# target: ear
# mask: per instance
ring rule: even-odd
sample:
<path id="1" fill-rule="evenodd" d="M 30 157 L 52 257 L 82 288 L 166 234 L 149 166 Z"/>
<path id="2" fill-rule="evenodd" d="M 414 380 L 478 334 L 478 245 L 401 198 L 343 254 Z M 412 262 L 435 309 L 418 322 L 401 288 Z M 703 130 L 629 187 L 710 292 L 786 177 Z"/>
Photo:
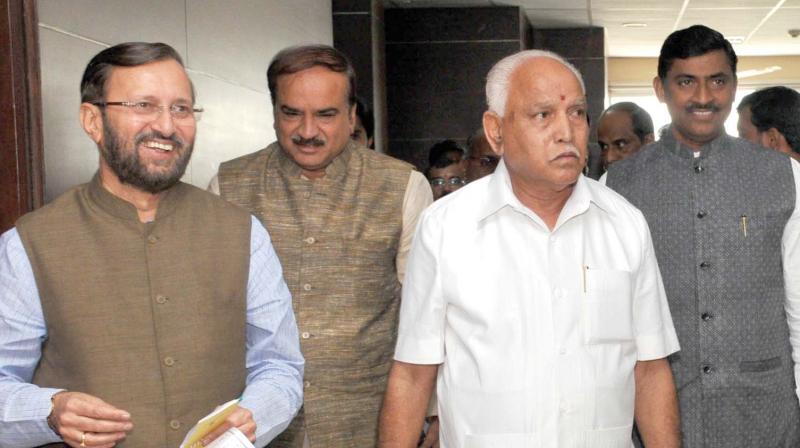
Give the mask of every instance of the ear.
<path id="1" fill-rule="evenodd" d="M 353 103 L 350 107 L 349 111 L 348 112 L 349 116 L 350 132 L 351 135 L 355 130 L 356 116 L 356 107 L 357 107 L 355 103 Z"/>
<path id="2" fill-rule="evenodd" d="M 792 151 L 782 133 L 773 127 L 764 132 L 760 133 L 761 144 L 766 147 L 790 154 Z"/>
<path id="3" fill-rule="evenodd" d="M 88 103 L 81 103 L 79 110 L 79 117 L 81 125 L 87 134 L 95 143 L 99 143 L 102 138 L 103 132 L 103 126 L 102 111 L 98 106 Z"/>
<path id="4" fill-rule="evenodd" d="M 650 134 L 646 134 L 643 140 L 642 144 L 645 145 L 646 145 L 655 141 L 655 138 L 654 133 L 648 133 Z"/>
<path id="5" fill-rule="evenodd" d="M 665 94 L 664 87 L 662 81 L 659 76 L 653 77 L 653 85 L 656 95 L 661 103 L 665 103 Z"/>
<path id="6" fill-rule="evenodd" d="M 502 118 L 492 111 L 486 111 L 483 115 L 483 126 L 486 138 L 492 149 L 495 154 L 502 156 L 504 152 L 502 141 Z"/>

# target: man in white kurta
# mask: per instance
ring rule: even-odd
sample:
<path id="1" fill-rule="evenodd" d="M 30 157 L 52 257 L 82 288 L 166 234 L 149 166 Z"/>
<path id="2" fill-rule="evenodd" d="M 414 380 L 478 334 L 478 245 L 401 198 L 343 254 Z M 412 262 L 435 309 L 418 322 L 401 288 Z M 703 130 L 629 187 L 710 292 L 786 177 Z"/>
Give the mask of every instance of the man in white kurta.
<path id="1" fill-rule="evenodd" d="M 488 138 L 503 159 L 493 175 L 474 182 L 428 208 L 421 218 L 410 256 L 403 292 L 399 336 L 381 421 L 381 447 L 407 446 L 421 417 L 417 402 L 424 404 L 436 377 L 442 448 L 513 447 L 630 447 L 634 415 L 646 441 L 655 446 L 678 446 L 677 407 L 671 373 L 665 357 L 679 349 L 645 219 L 639 211 L 607 187 L 580 175 L 586 152 L 585 95 L 576 71 L 548 53 L 535 52 L 507 69 L 509 96 L 494 108 L 507 112 L 494 115 L 491 86 L 486 88 L 491 108 L 484 120 Z M 562 81 L 571 76 L 573 85 Z"/>

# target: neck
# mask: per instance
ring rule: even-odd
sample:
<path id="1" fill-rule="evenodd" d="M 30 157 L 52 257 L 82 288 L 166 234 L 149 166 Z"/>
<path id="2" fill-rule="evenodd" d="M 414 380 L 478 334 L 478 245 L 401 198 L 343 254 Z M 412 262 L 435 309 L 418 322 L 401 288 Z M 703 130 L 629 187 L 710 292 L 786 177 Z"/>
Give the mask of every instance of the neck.
<path id="1" fill-rule="evenodd" d="M 527 207 L 539 216 L 545 223 L 551 231 L 554 229 L 563 208 L 565 204 L 571 195 L 575 187 L 574 183 L 560 189 L 556 189 L 533 185 L 527 185 L 521 182 L 516 182 L 512 179 L 512 189 L 516 197 Z"/>
<path id="2" fill-rule="evenodd" d="M 123 200 L 132 204 L 136 209 L 140 222 L 144 223 L 153 221 L 156 216 L 158 205 L 161 195 L 160 193 L 154 194 L 140 190 L 130 185 L 122 183 L 116 175 L 105 164 L 101 164 L 100 173 L 101 184 L 107 191 Z"/>
<path id="3" fill-rule="evenodd" d="M 695 152 L 700 152 L 703 146 L 709 143 L 721 135 L 721 133 L 714 136 L 710 139 L 706 141 L 700 142 L 692 140 L 682 135 L 673 127 L 672 133 L 675 138 L 684 145 L 688 147 Z"/>

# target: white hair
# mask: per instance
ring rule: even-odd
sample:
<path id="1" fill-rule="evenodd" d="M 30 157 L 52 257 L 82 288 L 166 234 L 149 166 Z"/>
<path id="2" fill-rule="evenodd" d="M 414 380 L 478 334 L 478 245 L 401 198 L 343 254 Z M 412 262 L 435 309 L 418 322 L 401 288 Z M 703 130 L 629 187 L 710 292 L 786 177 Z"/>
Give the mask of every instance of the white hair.
<path id="1" fill-rule="evenodd" d="M 573 65 L 557 54 L 549 51 L 541 50 L 526 50 L 508 56 L 496 63 L 489 72 L 487 77 L 486 90 L 487 103 L 489 110 L 501 117 L 503 117 L 508 94 L 508 88 L 511 75 L 518 66 L 531 59 L 543 57 L 552 59 L 560 63 L 573 72 L 580 84 L 582 92 L 586 94 L 584 82 L 580 73 Z"/>

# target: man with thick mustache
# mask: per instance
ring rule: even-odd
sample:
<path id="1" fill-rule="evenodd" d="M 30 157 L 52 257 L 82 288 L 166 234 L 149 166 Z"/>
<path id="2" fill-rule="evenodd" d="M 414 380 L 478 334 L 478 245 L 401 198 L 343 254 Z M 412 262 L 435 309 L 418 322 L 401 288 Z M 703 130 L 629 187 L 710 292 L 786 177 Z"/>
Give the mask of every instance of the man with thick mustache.
<path id="1" fill-rule="evenodd" d="M 27 447 L 54 444 L 75 447 L 177 447 L 195 422 L 221 404 L 241 396 L 241 400 L 220 428 L 203 440 L 208 443 L 233 426 L 261 447 L 287 427 L 302 402 L 303 363 L 289 292 L 283 279 L 280 265 L 264 227 L 246 212 L 206 192 L 179 182 L 191 155 L 196 131 L 196 108 L 193 88 L 176 50 L 162 43 L 123 43 L 101 51 L 88 64 L 81 83 L 80 123 L 100 151 L 99 170 L 92 180 L 69 191 L 41 209 L 25 215 L 0 238 L 0 446 Z"/>
<path id="2" fill-rule="evenodd" d="M 301 336 L 301 345 L 306 361 L 304 407 L 291 426 L 271 447 L 375 447 L 378 414 L 396 337 L 401 283 L 410 242 L 421 210 L 432 202 L 432 194 L 425 177 L 410 165 L 366 148 L 350 139 L 355 125 L 355 72 L 345 56 L 330 46 L 316 45 L 287 48 L 276 55 L 267 70 L 277 141 L 261 151 L 221 164 L 217 182 L 212 180 L 212 191 L 218 188 L 222 197 L 248 210 L 261 219 L 272 235 L 292 296 Z"/>
<path id="3" fill-rule="evenodd" d="M 679 349 L 644 216 L 616 193 L 581 174 L 586 163 L 589 127 L 586 118 L 586 94 L 579 72 L 556 54 L 531 49 L 504 58 L 488 72 L 486 91 L 489 110 L 483 114 L 483 126 L 494 153 L 503 158 L 494 173 L 466 185 L 458 193 L 439 200 L 423 212 L 411 252 L 404 286 L 398 342 L 381 415 L 380 447 L 414 448 L 431 391 L 437 389 L 441 448 L 630 447 L 634 418 L 650 447 L 677 447 L 679 442 L 676 392 L 666 356 Z"/>
<path id="4" fill-rule="evenodd" d="M 662 46 L 654 87 L 659 99 L 667 105 L 673 122 L 665 135 L 630 158 L 611 165 L 606 182 L 641 209 L 648 221 L 682 350 L 670 359 L 679 395 L 684 447 L 800 447 L 800 408 L 797 389 L 800 366 L 800 226 L 798 199 L 799 165 L 784 155 L 725 134 L 724 122 L 730 112 L 737 85 L 736 70 L 737 58 L 730 43 L 717 31 L 698 25 L 671 33 Z"/>

